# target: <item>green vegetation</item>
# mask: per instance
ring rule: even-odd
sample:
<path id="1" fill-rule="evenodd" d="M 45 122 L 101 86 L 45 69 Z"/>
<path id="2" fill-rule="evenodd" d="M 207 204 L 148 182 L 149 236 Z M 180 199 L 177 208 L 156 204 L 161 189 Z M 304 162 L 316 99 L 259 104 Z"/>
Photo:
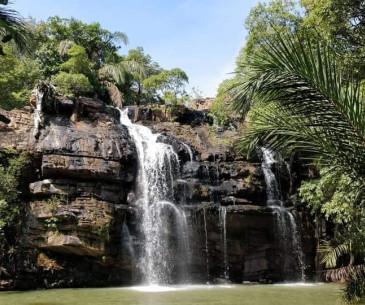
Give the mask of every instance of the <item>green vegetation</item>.
<path id="1" fill-rule="evenodd" d="M 249 33 L 244 46 L 240 51 L 236 59 L 236 72 L 245 73 L 245 69 L 244 64 L 250 60 L 250 55 L 262 52 L 262 42 L 276 36 L 277 32 L 294 32 L 301 20 L 298 12 L 295 9 L 295 1 L 289 0 L 274 0 L 267 3 L 260 3 L 250 11 L 249 15 L 246 19 L 245 24 Z M 232 78 L 224 80 L 219 86 L 216 97 L 212 105 L 211 112 L 218 125 L 225 126 L 231 121 L 237 120 L 236 112 L 232 109 L 231 105 L 234 94 L 232 92 L 239 82 L 239 75 L 235 73 Z"/>
<path id="2" fill-rule="evenodd" d="M 230 93 L 230 89 L 235 87 L 237 82 L 237 78 L 233 78 L 231 79 L 227 79 L 222 82 L 219 86 L 218 91 L 217 89 L 217 94 L 210 108 L 210 115 L 212 115 L 215 120 L 215 123 L 221 126 L 227 126 L 232 121 L 236 118 L 235 111 L 231 108 L 232 96 Z"/>
<path id="3" fill-rule="evenodd" d="M 37 80 L 42 76 L 39 69 L 39 64 L 36 60 L 22 56 L 20 58 L 11 53 L 10 49 L 7 46 L 3 48 L 4 56 L 0 56 L 0 108 L 7 110 L 24 106 L 24 102 L 28 100 L 32 89 Z"/>
<path id="4" fill-rule="evenodd" d="M 236 148 L 248 154 L 263 146 L 275 150 L 284 158 L 298 157 L 301 161 L 314 167 L 319 171 L 318 176 L 302 183 L 298 191 L 299 196 L 312 214 L 333 224 L 335 233 L 322 241 L 318 250 L 328 278 L 346 283 L 342 297 L 347 303 L 365 300 L 365 101 L 364 97 L 365 63 L 365 12 L 363 0 L 295 0 L 273 0 L 267 3 L 259 3 L 250 13 L 245 23 L 249 33 L 245 45 L 237 56 L 235 73 L 233 77 L 222 82 L 210 111 L 218 125 L 227 126 L 233 121 L 246 119 L 247 124 Z M 40 22 L 32 20 L 26 23 L 14 11 L 0 7 L 0 107 L 8 110 L 24 106 L 36 81 L 43 79 L 55 85 L 60 92 L 71 97 L 96 96 L 116 106 L 124 104 L 170 104 L 171 117 L 181 111 L 181 105 L 189 98 L 184 89 L 189 80 L 187 74 L 179 68 L 165 70 L 139 47 L 121 55 L 118 51 L 129 42 L 125 33 L 105 30 L 97 23 L 87 24 L 73 18 L 67 19 L 56 16 Z M 0 257 L 15 240 L 20 227 L 22 207 L 19 195 L 19 178 L 27 162 L 27 154 L 8 151 L 0 153 Z M 57 232 L 59 219 L 55 215 L 59 199 L 53 197 L 43 203 L 53 215 L 45 221 L 46 227 Z M 103 243 L 107 242 L 109 226 L 100 223 L 94 231 Z M 232 138 L 215 138 L 216 144 L 231 144 Z M 152 113 L 157 117 L 162 115 L 162 110 L 155 106 Z M 252 179 L 251 174 L 244 179 L 249 184 Z"/>
<path id="5" fill-rule="evenodd" d="M 17 46 L 20 51 L 24 51 L 29 50 L 29 48 L 32 36 L 28 24 L 21 19 L 17 12 L 11 9 L 8 9 L 3 6 L 0 6 L 0 56 L 5 55 L 3 49 L 4 45 L 8 44 L 12 42 Z"/>
<path id="6" fill-rule="evenodd" d="M 93 232 L 99 235 L 100 241 L 103 245 L 106 245 L 109 240 L 109 232 L 110 228 L 109 225 L 105 224 L 99 224 L 101 225 L 96 225 L 96 226 L 93 230 Z"/>
<path id="7" fill-rule="evenodd" d="M 48 209 L 50 213 L 55 214 L 57 211 L 59 202 L 64 199 L 57 196 L 53 196 L 45 200 L 40 202 L 42 205 Z"/>
<path id="8" fill-rule="evenodd" d="M 23 173 L 28 158 L 25 152 L 19 154 L 13 151 L 10 150 L 6 151 L 0 152 L 0 178 L 1 182 L 0 187 L 0 253 L 4 253 L 8 246 L 14 245 L 21 223 L 21 212 L 23 208 L 20 201 L 19 194 L 19 186 L 20 182 L 19 180 Z"/>
<path id="9" fill-rule="evenodd" d="M 182 104 L 187 97 L 187 95 L 184 89 L 185 84 L 188 82 L 188 77 L 185 72 L 178 68 L 175 68 L 171 70 L 163 70 L 158 73 L 151 76 L 143 81 L 144 87 L 150 92 L 154 92 L 153 96 L 156 101 L 159 97 L 167 103 L 171 105 Z"/>
<path id="10" fill-rule="evenodd" d="M 170 70 L 164 70 L 140 47 L 129 50 L 125 56 L 119 53 L 121 46 L 128 44 L 128 38 L 124 32 L 111 32 L 102 28 L 99 23 L 87 24 L 73 18 L 50 17 L 47 21 L 37 22 L 33 20 L 26 22 L 18 17 L 15 11 L 2 9 L 0 4 L 0 19 L 5 19 L 0 25 L 0 54 L 4 54 L 0 58 L 0 108 L 7 109 L 20 108 L 28 102 L 30 94 L 37 81 L 42 80 L 49 82 L 56 86 L 58 91 L 71 97 L 86 96 L 95 96 L 117 106 L 125 104 L 170 103 L 180 103 L 186 96 L 184 87 L 188 81 L 188 77 L 185 72 L 178 68 Z M 30 52 L 20 53 L 26 47 Z M 9 38 L 13 38 L 14 43 L 8 43 Z"/>
<path id="11" fill-rule="evenodd" d="M 321 215 L 334 224 L 335 234 L 322 241 L 318 250 L 321 256 L 321 262 L 327 269 L 327 277 L 333 280 L 346 282 L 343 298 L 346 302 L 358 301 L 365 297 L 365 229 L 365 102 L 363 94 L 364 65 L 363 56 L 364 27 L 362 22 L 365 18 L 362 1 L 334 0 L 301 0 L 302 13 L 296 12 L 297 7 L 293 1 L 285 0 L 275 0 L 265 4 L 260 4 L 252 10 L 246 22 L 249 32 L 246 44 L 237 58 L 236 74 L 230 82 L 235 83 L 222 97 L 233 99 L 233 109 L 244 118 L 246 117 L 248 128 L 244 130 L 237 147 L 248 154 L 263 145 L 278 152 L 284 157 L 299 156 L 304 163 L 317 167 L 321 172 L 316 179 L 303 182 L 299 190 L 299 195 L 315 216 Z"/>
<path id="12" fill-rule="evenodd" d="M 91 92 L 92 92 L 93 88 L 90 83 L 88 79 L 84 74 L 78 73 L 68 73 L 62 71 L 56 75 L 53 79 L 53 83 L 57 88 L 60 93 L 70 96 L 70 97 L 75 96 L 86 95 Z"/>
<path id="13" fill-rule="evenodd" d="M 51 217 L 46 219 L 45 220 L 45 226 L 56 234 L 59 234 L 58 225 L 58 224 L 60 220 L 56 217 Z"/>
<path id="14" fill-rule="evenodd" d="M 271 39 L 275 37 L 277 32 L 283 33 L 284 32 L 294 32 L 298 26 L 301 19 L 298 12 L 295 9 L 296 2 L 292 0 L 275 0 L 268 3 L 260 3 L 251 10 L 245 22 L 246 28 L 250 31 L 245 45 L 241 50 L 236 60 L 237 70 L 242 68 L 242 64 L 249 60 L 250 54 L 262 52 L 262 42 L 268 39 Z"/>

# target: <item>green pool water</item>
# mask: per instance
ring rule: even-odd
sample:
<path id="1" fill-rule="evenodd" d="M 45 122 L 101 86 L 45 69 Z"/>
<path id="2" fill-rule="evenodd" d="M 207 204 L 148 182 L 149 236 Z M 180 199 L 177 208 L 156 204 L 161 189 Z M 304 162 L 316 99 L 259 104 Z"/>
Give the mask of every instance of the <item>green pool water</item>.
<path id="1" fill-rule="evenodd" d="M 63 304 L 100 305 L 118 304 L 125 305 L 203 305 L 207 304 L 212 305 L 268 305 L 266 304 L 275 305 L 327 305 L 342 304 L 338 299 L 338 293 L 341 286 L 326 284 L 307 285 L 301 284 L 288 284 L 284 285 L 253 285 L 211 286 L 184 286 L 162 287 L 140 287 L 118 288 L 78 289 L 60 289 L 22 292 L 0 292 L 0 305 L 59 305 Z"/>

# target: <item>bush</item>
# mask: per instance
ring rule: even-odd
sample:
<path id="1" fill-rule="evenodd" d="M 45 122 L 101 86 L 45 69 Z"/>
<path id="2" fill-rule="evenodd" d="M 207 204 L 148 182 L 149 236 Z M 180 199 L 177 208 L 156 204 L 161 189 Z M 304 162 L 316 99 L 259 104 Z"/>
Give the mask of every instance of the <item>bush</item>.
<path id="1" fill-rule="evenodd" d="M 7 110 L 10 110 L 14 108 L 21 108 L 28 102 L 31 91 L 39 78 L 41 78 L 41 74 L 39 65 L 36 60 L 29 59 L 24 57 L 18 58 L 14 55 L 7 53 L 6 56 L 0 56 L 0 108 Z"/>
<path id="2" fill-rule="evenodd" d="M 234 79 L 227 79 L 222 82 L 219 86 L 216 98 L 214 100 L 210 108 L 210 114 L 214 119 L 216 124 L 220 126 L 228 126 L 235 118 L 235 113 L 231 107 L 232 95 L 231 97 L 230 89 L 235 85 L 237 80 L 233 78 Z"/>
<path id="3" fill-rule="evenodd" d="M 84 74 L 74 73 L 60 72 L 54 77 L 52 82 L 57 88 L 59 92 L 68 96 L 73 96 L 86 95 L 94 90 L 90 83 L 88 78 Z"/>
<path id="4" fill-rule="evenodd" d="M 0 182 L 1 180 L 0 189 L 0 249 L 4 246 L 4 242 L 8 240 L 9 237 L 13 237 L 17 230 L 19 222 L 19 218 L 21 210 L 21 206 L 19 198 L 19 193 L 18 188 L 20 179 L 26 164 L 28 157 L 26 151 L 20 154 L 10 151 L 0 153 Z"/>

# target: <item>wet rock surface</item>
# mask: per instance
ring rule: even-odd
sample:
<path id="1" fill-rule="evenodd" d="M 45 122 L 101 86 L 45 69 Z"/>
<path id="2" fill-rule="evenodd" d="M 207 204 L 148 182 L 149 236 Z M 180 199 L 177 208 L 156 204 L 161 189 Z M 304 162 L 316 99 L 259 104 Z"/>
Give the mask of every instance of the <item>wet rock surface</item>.
<path id="1" fill-rule="evenodd" d="M 27 191 L 29 200 L 25 217 L 20 255 L 13 266 L 7 266 L 12 280 L 10 285 L 1 285 L 7 289 L 27 289 L 41 287 L 73 286 L 84 285 L 91 286 L 127 282 L 130 272 L 122 277 L 123 271 L 119 261 L 120 225 L 125 220 L 124 212 L 127 208 L 127 195 L 133 190 L 136 173 L 136 148 L 125 127 L 117 124 L 118 111 L 113 111 L 101 101 L 84 98 L 72 100 L 56 95 L 44 99 L 42 103 L 43 111 L 43 119 L 40 124 L 37 136 L 35 134 L 34 114 L 31 109 L 7 111 L 0 110 L 1 119 L 0 128 L 0 149 L 12 148 L 21 151 L 28 151 L 32 158 L 32 180 Z M 47 256 L 50 263 L 46 267 L 39 263 L 38 256 Z M 110 275 L 117 269 L 117 281 Z"/>
<path id="2" fill-rule="evenodd" d="M 118 285 L 136 283 L 134 249 L 140 248 L 134 205 L 137 165 L 136 148 L 126 128 L 118 124 L 119 112 L 101 101 L 87 98 L 72 100 L 55 94 L 44 100 L 43 107 L 44 115 L 36 137 L 33 114 L 31 109 L 7 111 L 0 110 L 0 149 L 14 148 L 20 151 L 27 150 L 32 154 L 34 161 L 32 165 L 33 176 L 30 182 L 21 249 L 14 266 L 5 266 L 0 269 L 0 286 L 4 289 L 29 289 L 43 287 L 73 287 Z M 192 260 L 190 269 L 191 281 L 196 283 L 219 281 L 225 277 L 228 269 L 229 280 L 236 283 L 244 281 L 282 281 L 279 251 L 275 234 L 275 218 L 272 210 L 266 206 L 266 195 L 265 184 L 259 158 L 250 160 L 236 154 L 232 145 L 238 133 L 234 130 L 216 131 L 206 111 L 200 111 L 179 107 L 173 111 L 163 107 L 131 107 L 130 115 L 137 124 L 144 124 L 160 134 L 159 141 L 171 145 L 179 157 L 180 165 L 179 179 L 175 180 L 175 201 L 186 213 L 189 226 L 189 237 Z M 222 225 L 220 215 L 223 206 L 226 210 L 226 251 L 222 244 Z M 283 189 L 289 189 L 288 178 L 283 178 Z M 224 251 L 228 254 L 225 260 Z"/>

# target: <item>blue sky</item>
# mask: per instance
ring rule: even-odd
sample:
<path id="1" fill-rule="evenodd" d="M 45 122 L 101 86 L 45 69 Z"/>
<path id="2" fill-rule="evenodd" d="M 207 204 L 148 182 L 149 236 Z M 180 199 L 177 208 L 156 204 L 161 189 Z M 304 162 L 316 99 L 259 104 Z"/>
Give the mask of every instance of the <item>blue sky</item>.
<path id="1" fill-rule="evenodd" d="M 125 54 L 131 48 L 142 46 L 146 52 L 165 69 L 170 69 L 176 67 L 183 69 L 189 76 L 189 88 L 194 87 L 202 91 L 204 96 L 214 96 L 219 83 L 224 79 L 229 77 L 229 73 L 233 71 L 235 59 L 244 43 L 247 34 L 244 25 L 244 21 L 251 8 L 257 4 L 260 0 L 118 0 L 106 0 L 102 1 L 90 0 L 64 0 L 60 1 L 42 0 L 13 0 L 11 7 L 15 9 L 24 17 L 32 16 L 38 20 L 45 20 L 50 16 L 57 15 L 64 17 L 74 17 L 85 22 L 98 22 L 105 28 L 111 31 L 122 31 L 128 35 L 130 42 L 128 46 L 123 46 L 120 53 Z"/>

